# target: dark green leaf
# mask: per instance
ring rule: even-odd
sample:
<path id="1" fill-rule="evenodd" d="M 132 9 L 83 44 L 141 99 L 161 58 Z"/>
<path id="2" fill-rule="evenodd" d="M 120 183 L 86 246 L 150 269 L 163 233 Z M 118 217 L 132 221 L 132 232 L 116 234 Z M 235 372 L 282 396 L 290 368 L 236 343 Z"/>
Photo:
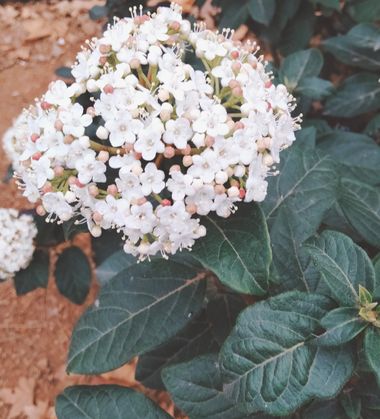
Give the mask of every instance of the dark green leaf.
<path id="1" fill-rule="evenodd" d="M 380 29 L 374 24 L 370 24 L 362 23 L 353 27 L 348 33 L 351 39 L 353 39 L 356 45 L 363 48 L 369 48 L 375 50 L 373 51 L 378 51 L 380 48 Z"/>
<path id="2" fill-rule="evenodd" d="M 301 145 L 305 147 L 314 148 L 315 148 L 316 144 L 316 140 L 317 130 L 315 127 L 311 126 L 303 128 L 302 129 L 296 132 L 296 137 L 297 145 Z"/>
<path id="3" fill-rule="evenodd" d="M 212 331 L 217 342 L 221 345 L 225 340 L 235 324 L 236 319 L 238 315 L 247 305 L 239 295 L 233 294 L 223 294 L 210 302 L 207 307 L 207 314 L 209 319 L 213 326 Z"/>
<path id="4" fill-rule="evenodd" d="M 380 256 L 379 254 L 373 261 L 375 273 L 375 289 L 373 295 L 374 300 L 380 300 Z"/>
<path id="5" fill-rule="evenodd" d="M 312 0 L 313 3 L 316 4 L 337 10 L 340 10 L 340 0 Z"/>
<path id="6" fill-rule="evenodd" d="M 316 100 L 321 100 L 333 93 L 334 89 L 333 84 L 329 81 L 316 77 L 306 77 L 301 80 L 295 90 L 295 94 L 300 94 Z"/>
<path id="7" fill-rule="evenodd" d="M 352 18 L 358 22 L 374 22 L 380 19 L 380 4 L 378 0 L 353 0 L 347 7 L 348 11 Z"/>
<path id="8" fill-rule="evenodd" d="M 200 309 L 202 304 L 205 292 L 205 282 L 202 275 L 197 275 L 198 271 L 194 269 L 176 262 L 157 259 L 150 262 L 137 263 L 120 272 L 101 288 L 98 301 L 84 314 L 75 327 L 69 353 L 68 370 L 73 372 L 94 374 L 111 370 L 120 366 L 127 362 L 135 356 L 145 353 L 155 348 L 173 336 L 181 330 Z"/>
<path id="9" fill-rule="evenodd" d="M 315 340 L 315 344 L 323 346 L 339 346 L 353 339 L 366 328 L 368 324 L 359 317 L 357 308 L 340 307 L 327 313 L 321 320 L 321 325 L 326 331 Z"/>
<path id="10" fill-rule="evenodd" d="M 302 80 L 309 78 L 314 78 L 319 75 L 323 65 L 323 56 L 319 50 L 313 48 L 302 51 L 298 51 L 286 57 L 283 62 L 280 69 L 280 77 L 282 81 L 288 88 L 291 91 L 295 90 Z"/>
<path id="11" fill-rule="evenodd" d="M 89 292 L 91 281 L 91 269 L 87 258 L 80 248 L 74 246 L 66 249 L 59 255 L 55 268 L 55 276 L 57 287 L 62 295 L 63 295 L 75 304 L 82 304 L 85 300 Z"/>
<path id="12" fill-rule="evenodd" d="M 316 400 L 311 403 L 302 413 L 302 419 L 348 419 L 342 407 L 337 399 L 331 400 Z"/>
<path id="13" fill-rule="evenodd" d="M 62 78 L 70 79 L 74 79 L 74 78 L 71 72 L 71 68 L 69 67 L 60 67 L 56 69 L 55 72 L 56 75 Z"/>
<path id="14" fill-rule="evenodd" d="M 325 49 L 336 57 L 337 59 L 346 64 L 366 70 L 378 70 L 380 67 L 380 54 L 371 48 L 366 48 L 357 44 L 358 40 L 355 36 L 351 36 L 349 32 L 347 35 L 334 37 L 326 39 L 322 44 Z"/>
<path id="15" fill-rule="evenodd" d="M 380 114 L 376 115 L 368 122 L 368 123 L 364 131 L 364 133 L 373 137 L 379 134 L 380 130 Z"/>
<path id="16" fill-rule="evenodd" d="M 380 384 L 380 329 L 372 326 L 367 328 L 365 335 L 364 342 L 364 350 L 367 361 L 375 376 L 379 386 Z"/>
<path id="17" fill-rule="evenodd" d="M 324 231 L 317 239 L 310 241 L 307 245 L 308 250 L 318 271 L 319 271 L 330 290 L 331 296 L 338 302 L 344 306 L 353 307 L 359 303 L 359 284 L 363 286 L 371 292 L 374 290 L 375 277 L 374 270 L 371 262 L 365 251 L 354 243 L 349 237 L 341 233 L 330 231 Z"/>
<path id="18" fill-rule="evenodd" d="M 319 321 L 330 307 L 329 299 L 320 295 L 302 293 L 293 291 L 271 298 L 264 302 L 257 303 L 244 310 L 239 316 L 236 326 L 224 345 L 220 354 L 225 394 L 237 405 L 247 413 L 262 411 L 274 415 L 287 415 L 312 398 L 326 398 L 335 396 L 352 374 L 354 366 L 354 360 L 351 346 L 341 346 L 337 348 L 322 348 L 309 344 L 319 327 Z"/>
<path id="19" fill-rule="evenodd" d="M 379 78 L 376 74 L 364 73 L 360 73 L 347 78 L 340 87 L 336 94 L 332 95 L 327 99 L 325 107 L 325 114 L 328 115 L 348 118 L 366 113 L 380 108 L 380 84 L 377 79 Z"/>
<path id="20" fill-rule="evenodd" d="M 248 0 L 248 10 L 253 20 L 268 26 L 273 17 L 276 8 L 276 4 L 275 0 Z"/>
<path id="21" fill-rule="evenodd" d="M 97 238 L 92 237 L 92 247 L 94 254 L 94 259 L 97 265 L 99 265 L 115 252 L 123 248 L 123 242 L 121 234 L 114 230 L 110 229 L 108 230 L 103 230 L 101 237 Z"/>
<path id="22" fill-rule="evenodd" d="M 243 293 L 261 295 L 265 295 L 268 285 L 269 267 L 271 263 L 272 257 L 265 218 L 258 206 L 245 204 L 240 206 L 236 214 L 226 219 L 219 217 L 205 217 L 203 223 L 207 229 L 207 236 L 197 241 L 193 248 L 192 255 L 206 267 L 214 272 L 222 283 L 235 290 Z"/>
<path id="23" fill-rule="evenodd" d="M 280 36 L 280 31 L 282 31 L 290 19 L 292 19 L 296 13 L 300 5 L 301 0 L 282 0 L 278 2 L 277 1 L 275 15 L 271 25 L 269 26 L 275 28 L 275 30 Z"/>
<path id="24" fill-rule="evenodd" d="M 279 44 L 279 48 L 281 53 L 286 56 L 294 52 L 307 47 L 314 31 L 314 27 L 316 20 L 313 8 L 307 1 L 302 1 L 296 15 L 290 20 L 282 33 Z"/>
<path id="25" fill-rule="evenodd" d="M 297 289 L 310 292 L 318 292 L 323 293 L 323 281 L 320 280 L 320 274 L 316 271 L 306 250 L 302 245 L 304 241 L 315 233 L 321 222 L 323 217 L 324 211 L 320 211 L 319 216 L 315 213 L 313 219 L 308 222 L 303 218 L 299 218 L 296 214 L 288 209 L 286 205 L 283 205 L 276 218 L 271 229 L 270 233 L 273 252 L 273 261 L 280 278 L 278 288 L 283 291 Z"/>
<path id="26" fill-rule="evenodd" d="M 233 2 L 228 0 L 220 1 L 220 6 L 223 10 L 219 24 L 219 28 L 227 28 L 236 29 L 247 21 L 248 15 L 247 0 L 237 0 Z"/>
<path id="27" fill-rule="evenodd" d="M 9 165 L 2 180 L 3 183 L 9 183 L 9 181 L 13 178 L 14 172 L 12 165 Z"/>
<path id="28" fill-rule="evenodd" d="M 223 385 L 217 355 L 204 355 L 188 362 L 166 368 L 163 372 L 163 380 L 167 389 L 175 402 L 190 418 L 205 419 L 240 419 L 247 418 L 247 415 L 240 413 L 236 407 L 223 393 Z M 262 415 L 258 415 L 251 418 L 264 419 L 268 416 Z"/>
<path id="29" fill-rule="evenodd" d="M 118 250 L 106 259 L 97 267 L 96 272 L 98 281 L 102 285 L 106 284 L 106 283 L 120 272 L 126 269 L 130 266 L 136 264 L 136 259 L 133 255 L 128 254 L 123 250 Z"/>
<path id="30" fill-rule="evenodd" d="M 58 419 L 115 419 L 119 418 L 138 419 L 169 419 L 171 417 L 148 398 L 141 394 L 131 389 L 114 385 L 103 385 L 93 386 L 80 385 L 66 388 L 57 398 L 56 405 L 56 412 Z"/>
<path id="31" fill-rule="evenodd" d="M 354 229 L 369 243 L 380 248 L 380 188 L 371 186 L 365 183 L 356 181 L 349 179 L 342 179 L 342 188 L 339 199 L 340 205 L 344 214 Z"/>
<path id="32" fill-rule="evenodd" d="M 361 399 L 355 395 L 354 395 L 350 393 L 343 393 L 340 398 L 340 401 L 343 408 L 346 414 L 349 419 L 360 419 L 362 418 L 361 411 Z"/>
<path id="33" fill-rule="evenodd" d="M 375 184 L 380 182 L 380 147 L 369 137 L 365 135 L 349 132 L 334 130 L 319 137 L 320 141 L 318 147 L 327 153 L 333 156 L 335 160 L 343 164 L 342 172 L 346 177 L 348 173 L 355 178 L 362 178 L 367 182 Z"/>
<path id="34" fill-rule="evenodd" d="M 97 20 L 106 17 L 108 13 L 108 9 L 106 6 L 102 6 L 96 5 L 97 6 L 93 6 L 89 11 L 89 15 L 92 20 Z"/>
<path id="35" fill-rule="evenodd" d="M 294 145 L 282 153 L 279 168 L 280 174 L 269 179 L 268 192 L 267 196 L 262 206 L 269 222 L 272 223 L 278 211 L 286 204 L 289 209 L 298 217 L 299 221 L 294 227 L 296 231 L 300 230 L 299 234 L 303 234 L 306 224 L 316 225 L 315 220 L 319 220 L 322 213 L 332 206 L 335 200 L 338 181 L 334 161 L 326 155 L 314 150 L 304 150 L 296 145 Z"/>
<path id="36" fill-rule="evenodd" d="M 33 260 L 27 268 L 17 272 L 14 278 L 14 283 L 17 295 L 23 295 L 38 288 L 46 288 L 48 283 L 49 269 L 49 254 L 42 250 L 36 250 L 33 255 Z"/>
<path id="37" fill-rule="evenodd" d="M 218 346 L 215 341 L 212 334 L 212 325 L 205 314 L 203 314 L 188 325 L 168 342 L 157 348 L 139 357 L 136 373 L 136 379 L 148 387 L 158 389 L 164 389 L 161 377 L 161 372 L 164 368 L 177 363 L 187 361 L 201 354 L 218 350 Z"/>

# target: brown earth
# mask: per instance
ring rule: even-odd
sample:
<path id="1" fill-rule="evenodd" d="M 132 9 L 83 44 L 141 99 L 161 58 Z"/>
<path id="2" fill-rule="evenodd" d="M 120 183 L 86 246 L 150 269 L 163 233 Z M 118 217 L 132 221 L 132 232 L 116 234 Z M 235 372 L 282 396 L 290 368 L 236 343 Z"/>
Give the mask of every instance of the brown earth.
<path id="1" fill-rule="evenodd" d="M 134 362 L 114 372 L 93 377 L 68 376 L 65 371 L 65 363 L 72 328 L 84 309 L 94 298 L 97 290 L 94 286 L 84 306 L 76 306 L 58 294 L 51 276 L 47 290 L 39 289 L 25 296 L 17 297 L 11 282 L 0 283 L 0 419 L 48 419 L 55 418 L 53 405 L 56 395 L 69 385 L 81 383 L 114 383 L 131 387 L 141 387 L 134 379 Z M 16 116 L 38 96 L 43 93 L 54 76 L 54 69 L 64 65 L 70 65 L 83 41 L 99 33 L 102 22 L 93 22 L 88 17 L 88 9 L 103 1 L 89 0 L 63 0 L 45 3 L 11 4 L 0 6 L 0 52 L 2 59 L 0 63 L 0 138 Z M 0 184 L 0 207 L 12 207 L 24 209 L 30 206 L 21 196 L 12 180 L 9 184 Z M 173 405 L 165 393 L 151 392 L 141 389 L 146 393 L 174 416 Z M 0 145 L 0 179 L 4 177 L 8 164 Z M 79 243 L 87 252 L 91 252 L 86 237 L 81 237 Z"/>

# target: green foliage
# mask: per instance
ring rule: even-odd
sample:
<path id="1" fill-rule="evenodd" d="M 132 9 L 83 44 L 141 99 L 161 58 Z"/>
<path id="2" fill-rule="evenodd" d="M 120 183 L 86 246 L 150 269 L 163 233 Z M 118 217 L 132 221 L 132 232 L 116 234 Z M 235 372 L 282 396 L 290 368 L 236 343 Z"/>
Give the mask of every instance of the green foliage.
<path id="1" fill-rule="evenodd" d="M 57 287 L 62 294 L 75 304 L 82 304 L 88 295 L 91 281 L 91 271 L 87 258 L 80 248 L 74 246 L 66 249 L 59 255 L 55 268 L 55 276 Z"/>
<path id="2" fill-rule="evenodd" d="M 283 83 L 297 100 L 296 114 L 302 111 L 304 120 L 295 145 L 282 152 L 277 175 L 269 179 L 267 198 L 260 205 L 244 204 L 229 219 L 206 217 L 202 220 L 208 234 L 196 243 L 192 253 L 184 252 L 167 260 L 153 257 L 151 262 L 138 263 L 121 250 L 121 236 L 112 232 L 92 241 L 97 278 L 101 286 L 97 300 L 83 315 L 74 330 L 68 361 L 68 371 L 94 375 L 117 368 L 138 355 L 137 378 L 148 387 L 168 390 L 177 407 L 192 419 L 212 418 L 225 419 L 285 417 L 289 419 L 374 419 L 379 417 L 380 405 L 380 257 L 373 259 L 380 249 L 380 79 L 380 2 L 376 0 L 214 0 L 213 4 L 222 8 L 215 25 L 234 29 L 246 23 L 258 40 L 270 62 L 275 84 Z M 67 388 L 57 399 L 58 418 L 167 417 L 158 407 L 133 391 L 114 386 L 80 387 Z M 74 287 L 68 269 L 70 264 L 64 260 L 61 264 L 62 275 L 57 277 L 58 287 L 72 299 L 83 302 L 88 285 L 87 276 L 78 272 Z M 59 243 L 79 232 L 77 225 L 43 225 L 37 241 L 41 246 Z M 90 13 L 93 19 L 129 15 L 128 8 L 141 1 L 108 0 L 104 6 L 96 6 Z M 38 261 L 36 257 L 32 265 L 16 277 L 18 292 L 27 287 L 46 286 L 47 274 L 39 278 L 32 272 Z M 200 8 L 205 0 L 197 0 Z"/>
<path id="3" fill-rule="evenodd" d="M 42 250 L 36 250 L 33 256 L 33 260 L 27 268 L 17 272 L 14 279 L 14 283 L 17 295 L 22 295 L 34 290 L 38 288 L 46 288 L 48 283 L 49 269 L 49 257 L 48 253 Z"/>
<path id="4" fill-rule="evenodd" d="M 155 348 L 173 336 L 185 326 L 200 309 L 203 301 L 205 290 L 204 274 L 199 274 L 196 270 L 178 262 L 161 260 L 157 259 L 150 262 L 137 263 L 120 272 L 103 286 L 99 293 L 98 299 L 93 306 L 88 309 L 79 321 L 74 330 L 68 360 L 68 370 L 72 372 L 95 374 L 114 369 L 131 360 L 134 356 L 142 354 Z M 120 348 L 116 351 L 110 351 L 111 347 Z"/>
<path id="5" fill-rule="evenodd" d="M 207 229 L 207 236 L 195 245 L 191 254 L 206 267 L 214 271 L 222 283 L 235 290 L 243 293 L 259 295 L 264 295 L 268 287 L 269 269 L 272 258 L 269 240 L 269 236 L 264 216 L 259 207 L 253 205 L 240 208 L 237 216 L 232 216 L 227 219 L 219 217 L 205 217 L 204 224 Z"/>
<path id="6" fill-rule="evenodd" d="M 88 386 L 82 385 L 66 388 L 63 393 L 58 396 L 56 404 L 56 412 L 58 419 L 99 419 L 125 417 L 126 412 L 128 419 L 139 419 L 143 418 L 150 419 L 165 419 L 171 417 L 153 403 L 150 399 L 133 390 L 114 385 L 108 385 Z"/>

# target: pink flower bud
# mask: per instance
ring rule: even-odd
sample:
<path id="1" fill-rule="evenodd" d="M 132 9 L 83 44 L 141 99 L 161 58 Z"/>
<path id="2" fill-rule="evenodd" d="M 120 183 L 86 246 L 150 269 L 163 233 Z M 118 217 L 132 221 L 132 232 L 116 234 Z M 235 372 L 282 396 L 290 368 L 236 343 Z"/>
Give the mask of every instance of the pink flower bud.
<path id="1" fill-rule="evenodd" d="M 112 94 L 114 91 L 114 89 L 112 85 L 108 84 L 106 84 L 103 88 L 104 93 L 108 94 Z"/>
<path id="2" fill-rule="evenodd" d="M 165 146 L 164 154 L 163 152 L 164 157 L 170 159 L 174 157 L 175 155 L 175 149 L 173 147 L 169 146 L 167 146 L 166 148 Z"/>
<path id="3" fill-rule="evenodd" d="M 98 155 L 97 158 L 100 161 L 104 163 L 108 161 L 109 159 L 109 153 L 107 151 L 103 150 L 101 150 Z"/>
<path id="4" fill-rule="evenodd" d="M 110 184 L 112 185 L 108 185 L 107 189 L 107 193 L 113 196 L 116 196 L 118 192 L 117 186 L 114 184 Z"/>
<path id="5" fill-rule="evenodd" d="M 32 159 L 37 161 L 42 157 L 42 153 L 38 151 L 39 152 L 37 152 L 32 155 Z"/>

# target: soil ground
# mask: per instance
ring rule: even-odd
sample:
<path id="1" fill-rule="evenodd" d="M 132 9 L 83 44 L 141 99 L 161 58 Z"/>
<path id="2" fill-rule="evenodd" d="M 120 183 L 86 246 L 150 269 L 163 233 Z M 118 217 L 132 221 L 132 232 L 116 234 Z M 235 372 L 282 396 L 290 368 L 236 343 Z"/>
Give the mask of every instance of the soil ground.
<path id="1" fill-rule="evenodd" d="M 65 363 L 72 328 L 86 306 L 90 304 L 96 292 L 95 285 L 84 306 L 76 306 L 59 295 L 54 284 L 54 278 L 50 278 L 47 290 L 39 289 L 25 296 L 17 297 L 12 282 L 0 283 L 0 419 L 48 419 L 55 418 L 53 405 L 56 395 L 69 385 L 80 383 L 114 383 L 132 387 L 140 387 L 134 378 L 134 363 L 108 374 L 92 377 L 68 376 L 65 371 Z M 54 70 L 59 67 L 72 64 L 80 45 L 87 39 L 99 33 L 102 23 L 90 21 L 87 11 L 94 5 L 103 3 L 95 0 L 62 0 L 22 4 L 0 2 L 0 52 L 2 59 L 0 63 L 0 138 L 16 116 L 38 96 L 43 93 L 54 76 Z M 0 207 L 28 208 L 29 204 L 20 195 L 12 180 L 9 184 L 0 184 Z M 174 416 L 173 405 L 165 393 L 147 392 L 158 403 Z M 8 163 L 0 144 L 0 180 L 5 175 Z M 82 243 L 87 252 L 86 238 L 82 238 Z"/>

